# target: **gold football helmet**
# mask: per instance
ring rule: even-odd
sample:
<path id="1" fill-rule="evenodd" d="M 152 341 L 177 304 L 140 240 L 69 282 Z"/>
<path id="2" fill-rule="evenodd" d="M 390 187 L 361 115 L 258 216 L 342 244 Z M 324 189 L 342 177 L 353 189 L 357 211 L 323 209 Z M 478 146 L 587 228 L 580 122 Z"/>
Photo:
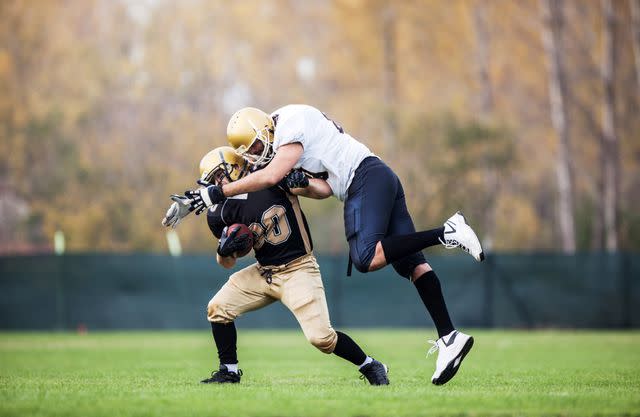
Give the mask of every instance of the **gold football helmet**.
<path id="1" fill-rule="evenodd" d="M 237 154 L 233 148 L 229 146 L 222 146 L 212 150 L 205 155 L 200 162 L 199 169 L 200 169 L 201 181 L 212 184 L 218 184 L 224 177 L 231 181 L 235 181 L 246 175 L 249 167 L 247 162 L 244 158 Z"/>
<path id="2" fill-rule="evenodd" d="M 268 164 L 273 157 L 274 123 L 270 116 L 257 108 L 247 107 L 236 112 L 231 118 L 227 127 L 227 135 L 229 143 L 236 151 L 240 155 L 246 159 L 251 164 L 259 167 Z"/>

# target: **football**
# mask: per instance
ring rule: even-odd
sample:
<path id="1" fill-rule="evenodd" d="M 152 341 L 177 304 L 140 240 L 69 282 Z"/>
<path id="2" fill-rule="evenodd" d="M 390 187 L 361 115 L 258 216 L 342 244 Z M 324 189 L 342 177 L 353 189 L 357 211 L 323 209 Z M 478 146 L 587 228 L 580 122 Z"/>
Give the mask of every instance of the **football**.
<path id="1" fill-rule="evenodd" d="M 237 237 L 248 236 L 246 247 L 241 250 L 235 251 L 235 256 L 239 258 L 245 256 L 250 252 L 253 247 L 253 232 L 245 225 L 240 223 L 236 223 L 226 227 L 223 231 L 224 236 L 229 236 L 234 230 L 238 230 L 236 236 Z"/>

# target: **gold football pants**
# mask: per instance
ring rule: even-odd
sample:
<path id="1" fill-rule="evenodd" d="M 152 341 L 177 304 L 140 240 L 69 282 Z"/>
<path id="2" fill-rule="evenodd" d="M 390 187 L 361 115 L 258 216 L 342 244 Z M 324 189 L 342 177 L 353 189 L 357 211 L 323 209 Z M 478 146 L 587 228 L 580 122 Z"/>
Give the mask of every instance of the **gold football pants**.
<path id="1" fill-rule="evenodd" d="M 244 313 L 259 309 L 279 300 L 294 314 L 309 342 L 324 353 L 333 353 L 337 340 L 337 335 L 330 322 L 327 304 L 319 267 L 314 256 L 309 254 L 281 266 L 265 268 L 256 263 L 234 273 L 208 304 L 208 321 L 218 323 L 229 323 Z M 271 283 L 267 283 L 269 275 Z"/>

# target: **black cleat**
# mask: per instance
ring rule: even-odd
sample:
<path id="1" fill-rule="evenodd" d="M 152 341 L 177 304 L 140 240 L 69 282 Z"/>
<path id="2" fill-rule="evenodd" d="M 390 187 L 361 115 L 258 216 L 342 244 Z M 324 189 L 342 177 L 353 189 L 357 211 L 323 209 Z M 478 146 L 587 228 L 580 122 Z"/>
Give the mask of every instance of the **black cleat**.
<path id="1" fill-rule="evenodd" d="M 219 383 L 239 383 L 242 375 L 242 370 L 238 369 L 237 373 L 229 371 L 225 365 L 220 365 L 220 369 L 216 372 L 212 372 L 211 377 L 203 380 L 200 382 L 204 384 Z"/>
<path id="2" fill-rule="evenodd" d="M 384 364 L 374 359 L 371 363 L 363 366 L 360 370 L 362 374 L 361 379 L 366 378 L 371 385 L 389 385 L 388 374 L 388 367 Z"/>

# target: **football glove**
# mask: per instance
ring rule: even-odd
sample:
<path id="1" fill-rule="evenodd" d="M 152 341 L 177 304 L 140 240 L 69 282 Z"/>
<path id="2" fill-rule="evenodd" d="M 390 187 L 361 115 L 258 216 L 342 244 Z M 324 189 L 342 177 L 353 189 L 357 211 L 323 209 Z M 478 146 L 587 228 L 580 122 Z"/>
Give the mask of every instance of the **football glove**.
<path id="1" fill-rule="evenodd" d="M 295 188 L 305 188 L 309 186 L 309 179 L 302 171 L 292 170 L 285 178 L 285 182 L 286 186 L 290 189 Z"/>
<path id="2" fill-rule="evenodd" d="M 187 190 L 184 195 L 192 200 L 191 204 L 197 216 L 208 208 L 225 200 L 226 198 L 223 193 L 221 185 L 209 185 L 208 186 L 200 188 L 196 190 Z"/>
<path id="3" fill-rule="evenodd" d="M 175 229 L 182 219 L 192 212 L 194 210 L 192 206 L 192 200 L 185 196 L 176 195 L 174 194 L 169 198 L 174 201 L 168 209 L 164 218 L 162 221 L 162 225 L 166 227 L 171 227 Z"/>
<path id="4" fill-rule="evenodd" d="M 250 238 L 248 235 L 244 235 L 237 237 L 236 236 L 239 230 L 240 229 L 234 229 L 227 237 L 227 228 L 225 227 L 222 232 L 222 235 L 219 241 L 217 252 L 220 256 L 225 257 L 231 256 L 235 253 L 244 251 L 247 247 L 248 242 Z"/>

